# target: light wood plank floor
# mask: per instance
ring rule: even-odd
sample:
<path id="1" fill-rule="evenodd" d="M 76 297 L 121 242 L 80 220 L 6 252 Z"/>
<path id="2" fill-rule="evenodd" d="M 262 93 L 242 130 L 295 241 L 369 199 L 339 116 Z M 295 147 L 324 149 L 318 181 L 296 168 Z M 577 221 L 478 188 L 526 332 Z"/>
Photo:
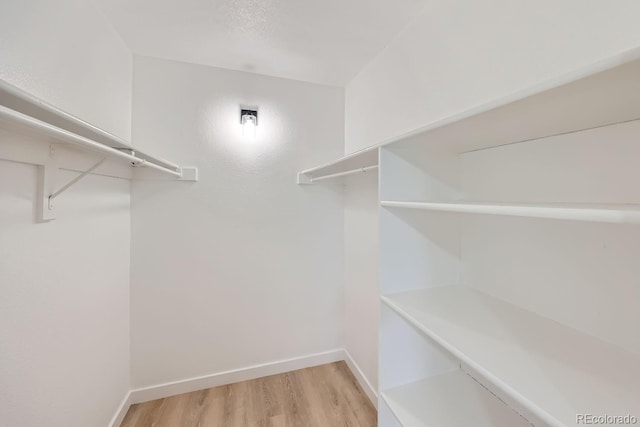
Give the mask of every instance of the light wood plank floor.
<path id="1" fill-rule="evenodd" d="M 344 361 L 208 389 L 134 405 L 129 410 L 121 427 L 376 427 L 377 413 Z"/>

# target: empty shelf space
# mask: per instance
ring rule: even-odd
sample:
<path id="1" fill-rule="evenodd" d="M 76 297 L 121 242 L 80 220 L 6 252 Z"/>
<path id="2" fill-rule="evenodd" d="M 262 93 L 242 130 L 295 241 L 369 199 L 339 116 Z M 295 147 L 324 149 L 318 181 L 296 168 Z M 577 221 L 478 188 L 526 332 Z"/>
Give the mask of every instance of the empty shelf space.
<path id="1" fill-rule="evenodd" d="M 512 203 L 450 202 L 421 202 L 399 201 L 382 201 L 381 205 L 385 207 L 401 208 L 461 213 L 514 216 L 568 220 L 613 223 L 621 223 L 640 224 L 640 205 L 634 204 L 550 204 L 534 203 L 530 204 Z"/>
<path id="2" fill-rule="evenodd" d="M 459 370 L 388 390 L 381 393 L 382 397 L 403 427 L 531 427 L 530 423 L 488 391 L 465 372 Z"/>
<path id="3" fill-rule="evenodd" d="M 549 425 L 555 427 L 576 425 L 576 414 L 640 415 L 640 357 L 624 350 L 550 320 L 469 288 L 460 286 L 448 286 L 408 292 L 380 297 L 385 304 L 476 372 L 499 394 L 504 394 Z"/>

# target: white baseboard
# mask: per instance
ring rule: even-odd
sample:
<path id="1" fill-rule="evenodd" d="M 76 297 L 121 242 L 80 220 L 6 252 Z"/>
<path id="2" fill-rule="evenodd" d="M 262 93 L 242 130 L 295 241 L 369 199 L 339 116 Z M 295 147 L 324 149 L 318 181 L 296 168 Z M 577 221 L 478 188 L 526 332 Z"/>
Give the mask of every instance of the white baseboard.
<path id="1" fill-rule="evenodd" d="M 328 351 L 254 366 L 183 380 L 132 390 L 130 394 L 130 403 L 134 404 L 209 388 L 262 377 L 334 362 L 346 359 L 346 353 L 342 348 Z"/>
<path id="2" fill-rule="evenodd" d="M 109 427 L 119 427 L 124 419 L 132 403 L 131 400 L 131 392 L 128 392 L 118 409 L 116 413 L 109 424 Z"/>
<path id="3" fill-rule="evenodd" d="M 358 382 L 369 399 L 376 409 L 378 408 L 378 396 L 375 388 L 371 385 L 362 371 L 346 349 L 342 351 L 344 351 L 345 357 L 344 359 L 350 369 Z"/>

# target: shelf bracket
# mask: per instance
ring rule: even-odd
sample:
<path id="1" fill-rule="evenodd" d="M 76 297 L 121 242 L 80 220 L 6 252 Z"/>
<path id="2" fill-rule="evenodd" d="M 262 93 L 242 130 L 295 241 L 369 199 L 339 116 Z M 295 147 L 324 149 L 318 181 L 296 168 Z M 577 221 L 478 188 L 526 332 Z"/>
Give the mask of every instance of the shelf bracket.
<path id="1" fill-rule="evenodd" d="M 47 164 L 39 166 L 38 193 L 38 199 L 39 203 L 38 212 L 38 221 L 43 222 L 55 219 L 54 203 L 54 199 L 99 167 L 106 161 L 106 157 L 101 160 L 57 190 L 55 190 L 56 180 L 59 168 L 54 160 Z M 54 147 L 50 148 L 50 157 L 54 159 Z"/>
<path id="2" fill-rule="evenodd" d="M 309 175 L 302 173 L 299 172 L 297 175 L 297 179 L 296 183 L 299 185 L 305 185 L 312 184 L 312 177 Z"/>

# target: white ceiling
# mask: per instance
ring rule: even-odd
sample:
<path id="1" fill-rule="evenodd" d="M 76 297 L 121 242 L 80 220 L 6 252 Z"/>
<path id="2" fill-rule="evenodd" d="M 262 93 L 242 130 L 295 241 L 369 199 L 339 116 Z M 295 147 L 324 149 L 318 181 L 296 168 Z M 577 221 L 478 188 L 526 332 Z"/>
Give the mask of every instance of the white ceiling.
<path id="1" fill-rule="evenodd" d="M 424 5 L 427 0 L 94 0 L 134 53 L 306 81 L 342 86 L 352 79 L 410 20 Z"/>

